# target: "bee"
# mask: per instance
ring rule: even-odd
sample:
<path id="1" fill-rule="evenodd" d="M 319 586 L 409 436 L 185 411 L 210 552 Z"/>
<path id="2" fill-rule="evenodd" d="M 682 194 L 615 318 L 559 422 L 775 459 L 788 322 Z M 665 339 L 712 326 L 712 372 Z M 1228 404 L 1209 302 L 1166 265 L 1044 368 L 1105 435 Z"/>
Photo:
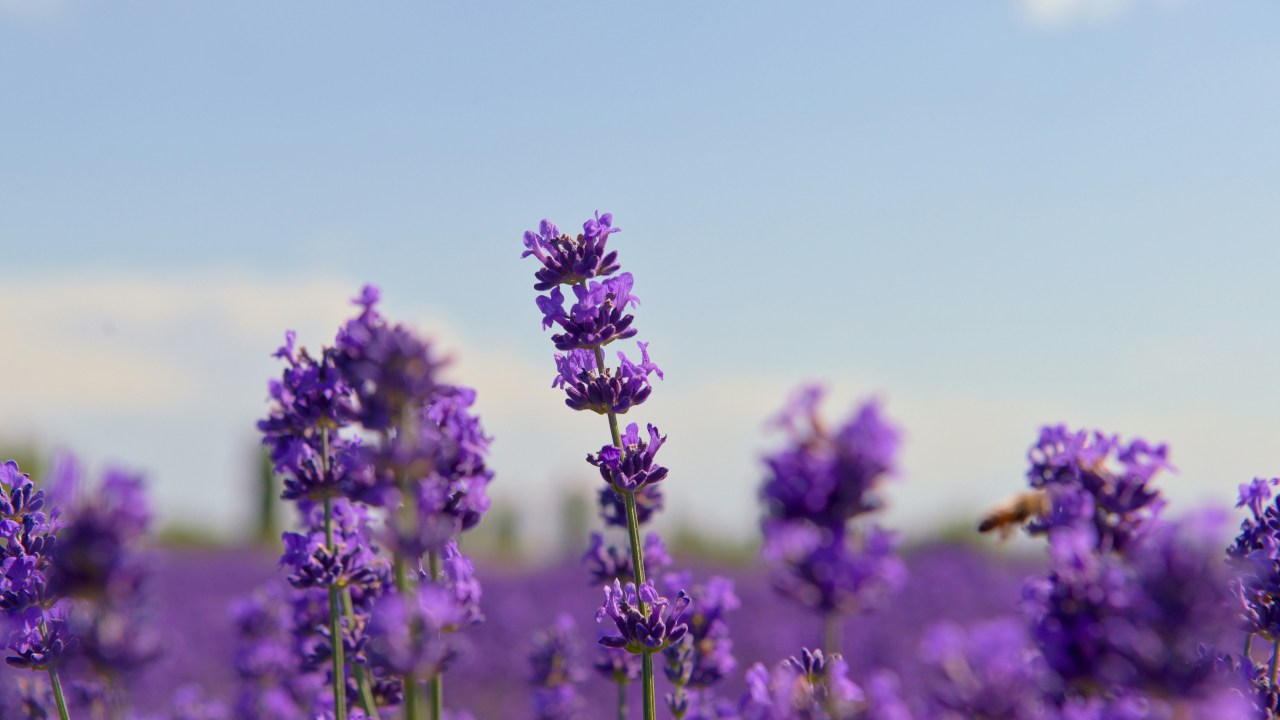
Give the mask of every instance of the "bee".
<path id="1" fill-rule="evenodd" d="M 1046 514 L 1050 510 L 1048 496 L 1042 491 L 1028 491 L 1017 495 L 993 509 L 984 516 L 978 527 L 980 534 L 995 531 L 999 532 L 1002 539 L 1008 537 L 1012 531 L 1034 517 Z"/>

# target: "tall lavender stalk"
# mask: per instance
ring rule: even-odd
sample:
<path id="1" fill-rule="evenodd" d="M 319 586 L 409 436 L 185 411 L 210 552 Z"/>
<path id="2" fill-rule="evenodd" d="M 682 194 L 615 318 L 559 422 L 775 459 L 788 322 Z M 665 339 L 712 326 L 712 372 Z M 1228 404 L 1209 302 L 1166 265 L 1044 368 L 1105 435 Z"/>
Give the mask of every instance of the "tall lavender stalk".
<path id="1" fill-rule="evenodd" d="M 433 720 L 443 716 L 443 672 L 455 654 L 447 635 L 482 620 L 478 605 L 481 590 L 469 560 L 457 550 L 456 536 L 476 525 L 489 506 L 486 488 L 493 475 L 485 463 L 489 440 L 472 410 L 475 391 L 441 382 L 436 376 L 443 364 L 427 342 L 402 325 L 388 323 L 375 308 L 380 296 L 377 289 L 367 285 L 355 302 L 362 312 L 342 328 L 336 342 L 335 366 L 354 395 L 355 419 L 377 441 L 362 445 L 356 453 L 361 470 L 349 476 L 343 488 L 349 497 L 385 511 L 386 542 L 391 551 L 395 589 L 378 599 L 369 627 L 368 653 L 372 663 L 403 678 L 403 715 L 409 720 L 421 718 L 424 703 L 419 683 L 428 684 L 427 710 Z"/>
<path id="2" fill-rule="evenodd" d="M 829 655 L 841 652 L 841 619 L 846 615 L 873 606 L 901 586 L 905 578 L 905 567 L 895 553 L 895 536 L 875 525 L 853 523 L 882 506 L 879 489 L 884 478 L 893 472 L 899 432 L 884 419 L 875 403 L 865 403 L 834 432 L 825 425 L 817 411 L 823 392 L 819 386 L 802 387 L 774 422 L 790 436 L 785 446 L 765 459 L 768 473 L 760 494 L 766 505 L 762 554 L 774 567 L 773 581 L 778 590 L 819 613 L 824 618 L 824 648 Z"/>
<path id="3" fill-rule="evenodd" d="M 52 550 L 55 545 L 57 527 L 45 510 L 45 492 L 36 489 L 28 474 L 21 472 L 16 462 L 9 460 L 0 465 L 0 537 L 5 541 L 0 553 L 5 571 L 0 577 L 0 607 L 13 627 L 4 647 L 10 652 L 5 661 L 11 666 L 47 673 L 52 688 L 59 717 L 68 720 L 69 715 L 58 669 L 73 648 L 74 640 L 68 629 L 64 605 L 48 589 Z"/>
<path id="4" fill-rule="evenodd" d="M 607 250 L 608 237 L 620 229 L 613 227 L 611 214 L 596 214 L 576 237 L 561 233 L 555 224 L 543 219 L 538 230 L 524 233 L 524 257 L 533 256 L 542 264 L 535 274 L 535 290 L 546 293 L 535 300 L 543 315 L 543 329 L 557 328 L 551 339 L 559 352 L 555 357 L 558 373 L 552 384 L 566 391 L 566 405 L 577 411 L 589 410 L 607 417 L 611 442 L 589 458 L 621 502 L 631 556 L 632 583 L 605 586 L 606 601 L 596 619 L 612 618 L 619 632 L 600 640 L 605 645 L 640 655 L 642 703 L 645 720 L 655 718 L 653 655 L 679 640 L 688 629 L 679 619 L 689 602 L 682 592 L 674 602 L 660 596 L 646 574 L 640 515 L 641 497 L 665 477 L 668 471 L 654 462 L 654 456 L 665 440 L 654 426 L 648 425 L 646 442 L 635 423 L 622 432 L 617 417 L 645 401 L 651 392 L 650 375 L 663 373 L 649 358 L 647 343 L 637 343 L 642 357 L 638 364 L 619 351 L 617 368 L 607 365 L 604 346 L 636 336 L 634 317 L 626 311 L 640 302 L 631 292 L 634 280 L 630 273 L 615 274 L 619 269 L 616 251 Z M 569 307 L 562 286 L 568 286 L 575 298 Z"/>

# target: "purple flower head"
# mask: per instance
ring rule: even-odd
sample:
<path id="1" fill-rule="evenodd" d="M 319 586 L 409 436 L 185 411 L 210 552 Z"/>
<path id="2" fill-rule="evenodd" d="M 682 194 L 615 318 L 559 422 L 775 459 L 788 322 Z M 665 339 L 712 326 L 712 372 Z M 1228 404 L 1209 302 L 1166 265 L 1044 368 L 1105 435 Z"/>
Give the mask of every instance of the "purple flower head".
<path id="1" fill-rule="evenodd" d="M 355 302 L 362 307 L 362 313 L 347 323 L 339 332 L 334 351 L 333 362 L 342 380 L 350 387 L 355 399 L 355 415 L 365 429 L 373 431 L 386 430 L 402 422 L 407 414 L 423 406 L 434 395 L 437 385 L 436 374 L 443 364 L 429 344 L 404 326 L 388 324 L 374 308 L 378 296 L 375 290 L 367 286 L 363 295 Z"/>
<path id="2" fill-rule="evenodd" d="M 598 498 L 601 518 L 606 525 L 626 528 L 627 522 L 625 500 L 610 484 L 599 488 Z M 637 518 L 639 525 L 646 525 L 664 506 L 664 498 L 661 485 L 649 484 L 642 486 L 635 491 Z"/>
<path id="3" fill-rule="evenodd" d="M 932 682 L 928 683 L 932 702 L 943 712 L 954 712 L 960 717 L 1032 718 L 1038 716 L 1046 684 L 1044 676 L 1046 669 L 1031 645 L 1024 621 L 1003 617 L 964 628 L 951 622 L 938 623 L 927 631 L 921 644 L 921 654 L 930 671 Z"/>
<path id="4" fill-rule="evenodd" d="M 534 687 L 533 700 L 534 718 L 538 720 L 569 720 L 579 717 L 584 705 L 575 686 L 584 679 L 584 669 L 581 664 L 582 649 L 577 633 L 577 628 L 570 614 L 561 614 L 552 626 L 536 633 L 533 638 L 533 650 L 530 655 L 531 674 L 530 680 Z"/>
<path id="5" fill-rule="evenodd" d="M 603 636 L 599 642 L 607 647 L 623 649 L 634 654 L 660 651 L 677 642 L 688 632 L 688 626 L 681 619 L 689 604 L 689 597 L 681 590 L 673 601 L 659 595 L 652 581 L 641 585 L 638 592 L 635 583 L 629 583 L 624 587 L 616 579 L 613 584 L 605 586 L 605 602 L 597 613 L 597 622 L 602 622 L 607 618 L 613 621 L 618 634 Z"/>
<path id="6" fill-rule="evenodd" d="M 1133 688 L 1166 697 L 1188 697 L 1211 690 L 1218 681 L 1199 659 L 1199 643 L 1221 637 L 1230 625 L 1229 594 L 1225 568 L 1212 548 L 1216 538 L 1217 521 L 1209 515 L 1195 515 L 1175 523 L 1157 521 L 1147 524 L 1141 532 L 1130 537 L 1124 554 L 1085 551 L 1092 539 L 1089 528 L 1055 528 L 1049 535 L 1053 549 L 1052 572 L 1046 577 L 1032 579 L 1024 590 L 1025 604 L 1033 620 L 1033 636 L 1049 668 L 1069 687 L 1115 686 Z"/>
<path id="7" fill-rule="evenodd" d="M 856 710 L 865 697 L 861 689 L 847 678 L 847 664 L 839 654 L 827 658 L 818 650 L 810 651 L 805 648 L 800 655 L 789 658 L 776 665 L 771 673 L 762 663 L 756 663 L 747 672 L 748 691 L 740 703 L 741 720 L 830 720 L 853 718 Z"/>
<path id="8" fill-rule="evenodd" d="M 456 650 L 446 634 L 468 622 L 468 613 L 451 590 L 437 584 L 428 584 L 420 587 L 407 598 L 394 590 L 383 595 L 374 607 L 368 628 L 369 639 L 366 651 L 370 661 L 378 670 L 397 675 L 414 674 L 421 678 L 431 677 L 443 671 L 456 655 Z M 406 631 L 407 628 L 417 628 L 418 632 Z"/>
<path id="9" fill-rule="evenodd" d="M 5 659 L 10 666 L 23 669 L 40 670 L 59 666 L 78 649 L 78 642 L 67 623 L 65 603 L 48 610 L 37 607 L 29 607 L 10 617 L 12 627 L 6 648 L 9 652 Z"/>
<path id="10" fill-rule="evenodd" d="M 590 582 L 595 585 L 607 585 L 615 581 L 623 581 L 634 578 L 634 573 L 629 549 L 613 545 L 606 545 L 602 534 L 594 531 L 591 535 L 591 546 L 583 556 L 582 561 L 591 577 Z M 644 541 L 644 561 L 646 577 L 651 576 L 668 567 L 673 563 L 658 534 L 651 532 L 646 534 Z"/>
<path id="11" fill-rule="evenodd" d="M 1067 525 L 1093 525 L 1100 549 L 1124 552 L 1126 546 L 1142 527 L 1157 516 L 1163 504 L 1158 491 L 1147 485 L 1158 471 L 1171 468 L 1167 460 L 1168 451 L 1165 445 L 1152 446 L 1140 438 L 1125 444 L 1116 436 L 1107 436 L 1100 432 L 1070 431 L 1063 425 L 1042 428 L 1039 439 L 1028 454 L 1031 467 L 1027 475 L 1032 488 L 1044 488 L 1049 496 L 1051 510 L 1046 518 L 1032 520 L 1027 527 L 1032 534 Z"/>
<path id="12" fill-rule="evenodd" d="M 802 521 L 773 520 L 765 523 L 762 556 L 774 566 L 773 583 L 780 592 L 821 613 L 850 613 L 877 606 L 903 586 L 906 578 L 905 566 L 896 553 L 897 542 L 896 535 L 871 524 L 861 532 L 850 532 L 841 527 L 830 529 Z"/>
<path id="13" fill-rule="evenodd" d="M 541 222 L 538 232 L 526 231 L 523 237 L 525 249 L 521 257 L 535 256 L 543 265 L 535 274 L 537 281 L 533 289 L 540 291 L 550 290 L 561 284 L 576 285 L 592 278 L 607 276 L 618 270 L 617 253 L 606 249 L 608 235 L 620 230 L 612 227 L 612 216 L 608 212 L 602 216 L 597 213 L 596 217 L 584 223 L 584 232 L 575 238 L 562 234 L 556 225 L 545 219 Z"/>
<path id="14" fill-rule="evenodd" d="M 822 525 L 835 525 L 878 508 L 882 504 L 876 492 L 882 479 L 893 473 L 899 432 L 884 420 L 876 402 L 865 402 L 847 422 L 833 433 L 828 431 L 816 412 L 823 392 L 818 386 L 801 388 L 774 424 L 788 432 L 791 441 L 776 453 L 765 458 L 768 474 L 761 492 L 771 518 L 806 519 Z"/>
<path id="15" fill-rule="evenodd" d="M 638 424 L 630 423 L 621 438 L 624 447 L 620 448 L 610 445 L 604 446 L 597 454 L 587 457 L 587 462 L 599 468 L 602 477 L 616 492 L 635 492 L 642 488 L 659 482 L 667 476 L 668 470 L 654 462 L 655 455 L 666 439 L 652 423 L 647 426 L 649 439 L 647 443 L 639 437 Z"/>
<path id="16" fill-rule="evenodd" d="M 704 584 L 694 584 L 690 594 L 692 610 L 686 619 L 689 631 L 681 642 L 666 649 L 668 679 L 682 687 L 705 688 L 717 683 L 736 668 L 737 664 L 732 652 L 733 647 L 724 613 L 739 608 L 741 603 L 734 591 L 733 580 L 714 575 Z M 664 580 L 669 587 L 684 586 L 690 584 L 686 573 L 668 575 Z"/>
<path id="17" fill-rule="evenodd" d="M 590 410 L 599 414 L 610 412 L 622 414 L 645 401 L 653 390 L 648 376 L 655 374 L 660 378 L 664 377 L 662 370 L 649 359 L 647 343 L 637 343 L 643 357 L 639 364 L 633 363 L 623 352 L 618 353 L 620 364 L 617 368 L 597 369 L 594 355 L 590 351 L 579 349 L 555 356 L 558 373 L 551 386 L 565 389 L 567 406 L 575 410 Z"/>
<path id="18" fill-rule="evenodd" d="M 354 413 L 350 389 L 336 369 L 334 351 L 326 348 L 316 360 L 305 349 L 297 353 L 294 347 L 294 332 L 286 333 L 286 344 L 273 355 L 287 362 L 280 379 L 271 381 L 268 386 L 272 404 L 267 417 L 257 422 L 258 430 L 263 433 L 263 443 L 269 447 L 278 471 L 286 474 L 290 468 L 285 462 L 286 445 L 295 440 L 305 440 L 314 446 L 316 453 L 320 451 L 320 432 L 325 429 L 333 430 L 349 423 Z M 302 478 L 297 481 L 321 481 L 325 478 Z"/>
<path id="19" fill-rule="evenodd" d="M 565 296 L 557 286 L 549 295 L 537 297 L 536 304 L 543 313 L 543 329 L 559 325 L 562 331 L 551 336 L 555 347 L 563 351 L 600 348 L 616 340 L 634 337 L 637 331 L 631 326 L 635 317 L 625 312 L 627 307 L 639 305 L 639 299 L 630 293 L 635 281 L 629 272 L 603 281 L 571 286 L 576 300 L 567 313 L 564 308 Z"/>

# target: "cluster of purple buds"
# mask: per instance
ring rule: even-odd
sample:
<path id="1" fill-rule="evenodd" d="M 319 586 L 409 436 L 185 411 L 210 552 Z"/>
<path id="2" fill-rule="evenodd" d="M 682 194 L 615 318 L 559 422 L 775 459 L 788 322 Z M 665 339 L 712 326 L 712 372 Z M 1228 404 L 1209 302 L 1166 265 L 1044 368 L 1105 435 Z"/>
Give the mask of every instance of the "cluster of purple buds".
<path id="1" fill-rule="evenodd" d="M 740 601 L 734 591 L 733 580 L 714 575 L 706 583 L 692 584 L 688 571 L 669 575 L 664 582 L 670 588 L 690 587 L 691 609 L 684 620 L 690 629 L 679 642 L 673 644 L 664 651 L 667 662 L 665 670 L 668 679 L 676 690 L 667 697 L 668 706 L 675 717 L 684 718 L 694 707 L 695 703 L 704 705 L 713 704 L 714 697 L 710 690 L 738 666 L 732 651 L 733 646 L 725 614 L 740 607 Z"/>
<path id="2" fill-rule="evenodd" d="M 975 624 L 966 628 L 950 622 L 939 623 L 928 630 L 921 643 L 920 653 L 928 672 L 925 684 L 929 688 L 930 717 L 947 718 L 979 717 L 1025 719 L 1040 717 L 1044 710 L 1043 699 L 1047 684 L 1044 663 L 1031 643 L 1025 621 L 1015 618 L 1002 618 Z"/>
<path id="3" fill-rule="evenodd" d="M 1163 502 L 1149 482 L 1159 470 L 1169 467 L 1165 445 L 1153 446 L 1140 439 L 1126 443 L 1100 432 L 1073 432 L 1058 426 L 1044 428 L 1029 453 L 1031 486 L 1049 493 L 1048 510 L 1028 523 L 1029 533 L 1048 533 L 1051 562 L 1049 575 L 1031 579 L 1024 590 L 1025 605 L 1032 619 L 1032 636 L 1049 672 L 1060 707 L 1068 707 L 1075 697 L 1121 703 L 1137 695 L 1163 701 L 1211 695 L 1224 683 L 1200 657 L 1199 643 L 1220 638 L 1228 626 L 1228 575 L 1213 548 L 1217 519 L 1204 514 L 1173 523 L 1158 518 Z"/>
<path id="4" fill-rule="evenodd" d="M 872 606 L 904 583 L 906 570 L 896 554 L 896 537 L 870 523 L 851 528 L 850 522 L 881 507 L 883 503 L 877 491 L 884 478 L 893 473 L 899 432 L 883 418 L 876 403 L 866 403 L 842 426 L 833 432 L 828 430 L 817 413 L 823 390 L 811 385 L 797 393 L 775 423 L 791 436 L 786 446 L 764 459 L 769 472 L 760 493 L 767 510 L 761 526 L 765 537 L 762 553 L 774 566 L 777 589 L 825 615 L 837 615 Z"/>
<path id="5" fill-rule="evenodd" d="M 631 555 L 627 550 L 618 546 L 606 544 L 603 535 L 599 532 L 593 532 L 590 537 L 590 547 L 582 557 L 582 561 L 589 574 L 591 583 L 596 586 L 608 585 L 616 581 L 627 581 L 635 576 Z M 649 532 L 644 537 L 644 553 L 645 577 L 655 576 L 658 571 L 668 569 L 673 563 L 658 533 Z"/>
<path id="6" fill-rule="evenodd" d="M 1149 483 L 1159 471 L 1170 468 L 1167 447 L 1162 444 L 1153 446 L 1140 438 L 1124 443 L 1118 436 L 1082 430 L 1073 432 L 1062 425 L 1043 427 L 1037 442 L 1029 451 L 1030 468 L 1027 475 L 1030 486 L 1048 493 L 1048 511 L 1030 522 L 1027 529 L 1034 534 L 1065 526 L 1091 526 L 1099 549 L 1123 551 L 1130 540 L 1157 517 L 1164 503 L 1159 494 Z"/>
<path id="7" fill-rule="evenodd" d="M 68 454 L 57 459 L 48 479 L 48 492 L 36 489 L 30 478 L 12 460 L 0 465 L 0 604 L 0 630 L 4 631 L 8 665 L 48 672 L 58 706 L 64 706 L 68 698 L 120 707 L 136 672 L 160 656 L 159 637 L 151 629 L 142 590 L 148 576 L 149 557 L 144 548 L 151 515 L 138 477 L 112 469 L 96 487 L 86 488 L 80 464 Z M 65 696 L 59 676 L 68 677 Z"/>
<path id="8" fill-rule="evenodd" d="M 276 355 L 287 363 L 282 378 L 269 384 L 273 407 L 259 426 L 278 474 L 284 479 L 284 498 L 296 501 L 303 527 L 300 533 L 286 533 L 283 564 L 289 567 L 295 655 L 302 657 L 288 686 L 316 686 L 316 681 L 296 682 L 299 676 L 318 675 L 320 693 L 291 692 L 289 700 L 302 715 L 320 711 L 341 717 L 358 717 L 381 706 L 417 702 L 403 694 L 411 677 L 414 683 L 438 677 L 457 651 L 446 635 L 483 619 L 478 607 L 480 588 L 469 560 L 459 553 L 454 539 L 477 524 L 489 506 L 487 487 L 493 476 L 486 464 L 489 440 L 472 410 L 474 391 L 440 382 L 436 376 L 443 365 L 430 344 L 402 325 L 388 323 L 377 310 L 379 291 L 368 285 L 354 301 L 361 311 L 341 328 L 333 345 L 315 356 L 295 348 L 292 332 Z"/>
<path id="9" fill-rule="evenodd" d="M 770 670 L 759 662 L 747 670 L 748 691 L 740 703 L 739 716 L 741 720 L 842 720 L 855 717 L 863 704 L 866 696 L 861 688 L 848 679 L 848 665 L 839 654 L 824 656 L 821 650 L 804 649 L 799 656 L 791 656 Z"/>
<path id="10" fill-rule="evenodd" d="M 531 670 L 530 680 L 534 688 L 532 701 L 534 720 L 573 720 L 579 717 L 585 704 L 576 687 L 584 678 L 577 627 L 571 616 L 562 613 L 553 625 L 535 634 L 533 640 L 533 649 L 529 657 Z"/>
<path id="11" fill-rule="evenodd" d="M 602 645 L 636 654 L 659 652 L 679 642 L 689 632 L 689 625 L 682 620 L 690 601 L 684 591 L 679 591 L 674 600 L 661 596 L 652 582 L 646 582 L 637 589 L 634 583 L 627 583 L 625 587 L 617 580 L 611 585 L 604 588 L 605 600 L 597 614 L 597 622 L 612 621 L 617 631 L 617 635 L 606 635 L 599 640 Z"/>

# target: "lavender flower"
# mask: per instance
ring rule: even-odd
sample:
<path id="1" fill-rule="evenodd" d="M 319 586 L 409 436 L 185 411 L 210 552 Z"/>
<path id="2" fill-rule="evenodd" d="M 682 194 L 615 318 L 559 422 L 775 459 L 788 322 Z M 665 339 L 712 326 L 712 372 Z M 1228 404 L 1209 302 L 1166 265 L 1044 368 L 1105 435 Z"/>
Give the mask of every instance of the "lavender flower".
<path id="1" fill-rule="evenodd" d="M 637 424 L 630 423 L 621 437 L 622 447 L 607 444 L 596 455 L 587 457 L 587 462 L 599 468 L 602 478 L 618 493 L 633 493 L 643 488 L 656 484 L 666 477 L 668 470 L 654 462 L 655 455 L 666 439 L 653 424 L 647 426 L 649 438 L 647 443 L 640 438 Z"/>
<path id="2" fill-rule="evenodd" d="M 664 377 L 662 370 L 649 359 L 648 343 L 636 343 L 641 352 L 641 362 L 637 365 L 622 352 L 618 352 L 619 367 L 598 369 L 594 354 L 587 350 L 576 349 L 555 357 L 558 373 L 552 383 L 553 387 L 563 388 L 566 394 L 566 405 L 575 410 L 588 410 L 601 414 L 624 414 L 647 399 L 653 390 L 649 376 L 655 374 L 660 378 Z"/>
<path id="3" fill-rule="evenodd" d="M 935 708 L 930 717 L 957 719 L 972 717 L 1007 718 L 1012 720 L 1037 718 L 1041 716 L 1046 681 L 1044 664 L 1031 644 L 1024 623 L 1010 617 L 977 624 L 967 628 L 948 622 L 936 624 L 927 632 L 921 646 L 921 653 L 933 676 L 933 681 L 928 683 Z"/>
<path id="4" fill-rule="evenodd" d="M 590 582 L 594 585 L 609 584 L 616 580 L 624 581 L 635 576 L 632 560 L 628 550 L 614 545 L 606 545 L 602 533 L 593 532 L 590 538 L 591 546 L 581 559 L 591 576 Z M 660 537 L 655 533 L 649 532 L 644 538 L 644 560 L 646 577 L 656 574 L 658 570 L 668 568 L 673 563 Z"/>
<path id="5" fill-rule="evenodd" d="M 613 621 L 619 634 L 602 637 L 599 642 L 607 647 L 623 649 L 634 654 L 646 654 L 663 650 L 680 640 L 690 629 L 681 617 L 689 605 L 689 597 L 681 590 L 673 601 L 659 595 L 653 583 L 645 582 L 638 590 L 633 582 L 624 587 L 616 579 L 611 586 L 605 585 L 605 601 L 597 613 L 597 622 L 602 622 L 607 618 Z"/>
<path id="6" fill-rule="evenodd" d="M 1046 532 L 1055 527 L 1091 525 L 1100 549 L 1123 551 L 1132 537 L 1157 516 L 1164 503 L 1148 484 L 1160 470 L 1172 468 L 1167 461 L 1168 450 L 1164 444 L 1153 446 L 1139 438 L 1124 444 L 1118 436 L 1108 436 L 1099 431 L 1069 431 L 1064 425 L 1042 428 L 1038 441 L 1027 454 L 1031 465 L 1027 477 L 1032 488 L 1042 488 L 1049 494 L 1050 511 L 1046 516 L 1034 519 L 1027 528 L 1034 534 Z"/>
<path id="7" fill-rule="evenodd" d="M 584 232 L 575 239 L 566 234 L 562 234 L 554 223 L 544 219 L 540 224 L 538 232 L 528 231 L 524 232 L 524 244 L 527 249 L 521 257 L 535 256 L 543 265 L 535 274 L 538 281 L 534 286 L 535 290 L 542 291 L 549 290 L 560 284 L 576 285 L 591 278 L 607 276 L 617 271 L 616 251 L 608 251 L 606 247 L 608 236 L 621 230 L 612 227 L 612 216 L 609 212 L 601 216 L 597 213 L 596 217 L 584 222 Z"/>
<path id="8" fill-rule="evenodd" d="M 1101 554 L 1090 526 L 1057 528 L 1050 533 L 1052 573 L 1028 582 L 1024 599 L 1033 619 L 1033 636 L 1048 666 L 1069 691 L 1088 695 L 1093 688 L 1127 689 L 1169 699 L 1199 699 L 1218 692 L 1224 683 L 1200 658 L 1199 643 L 1221 636 L 1230 623 L 1226 570 L 1209 550 L 1216 533 L 1216 518 L 1201 515 L 1175 523 L 1150 523 L 1141 533 L 1127 536 L 1125 555 Z"/>
<path id="9" fill-rule="evenodd" d="M 572 720 L 579 717 L 584 704 L 575 687 L 585 677 L 580 662 L 581 650 L 577 635 L 577 629 L 572 617 L 561 613 L 553 626 L 537 633 L 533 639 L 534 648 L 530 656 L 531 673 L 530 680 L 534 687 L 533 698 L 533 715 L 536 720 Z"/>
<path id="10" fill-rule="evenodd" d="M 862 690 L 847 678 L 847 665 L 839 654 L 825 657 L 821 651 L 804 649 L 800 655 L 789 658 L 776 665 L 771 672 L 762 664 L 756 662 L 747 672 L 748 693 L 744 696 L 740 705 L 741 720 L 835 720 L 853 717 L 865 696 Z"/>

